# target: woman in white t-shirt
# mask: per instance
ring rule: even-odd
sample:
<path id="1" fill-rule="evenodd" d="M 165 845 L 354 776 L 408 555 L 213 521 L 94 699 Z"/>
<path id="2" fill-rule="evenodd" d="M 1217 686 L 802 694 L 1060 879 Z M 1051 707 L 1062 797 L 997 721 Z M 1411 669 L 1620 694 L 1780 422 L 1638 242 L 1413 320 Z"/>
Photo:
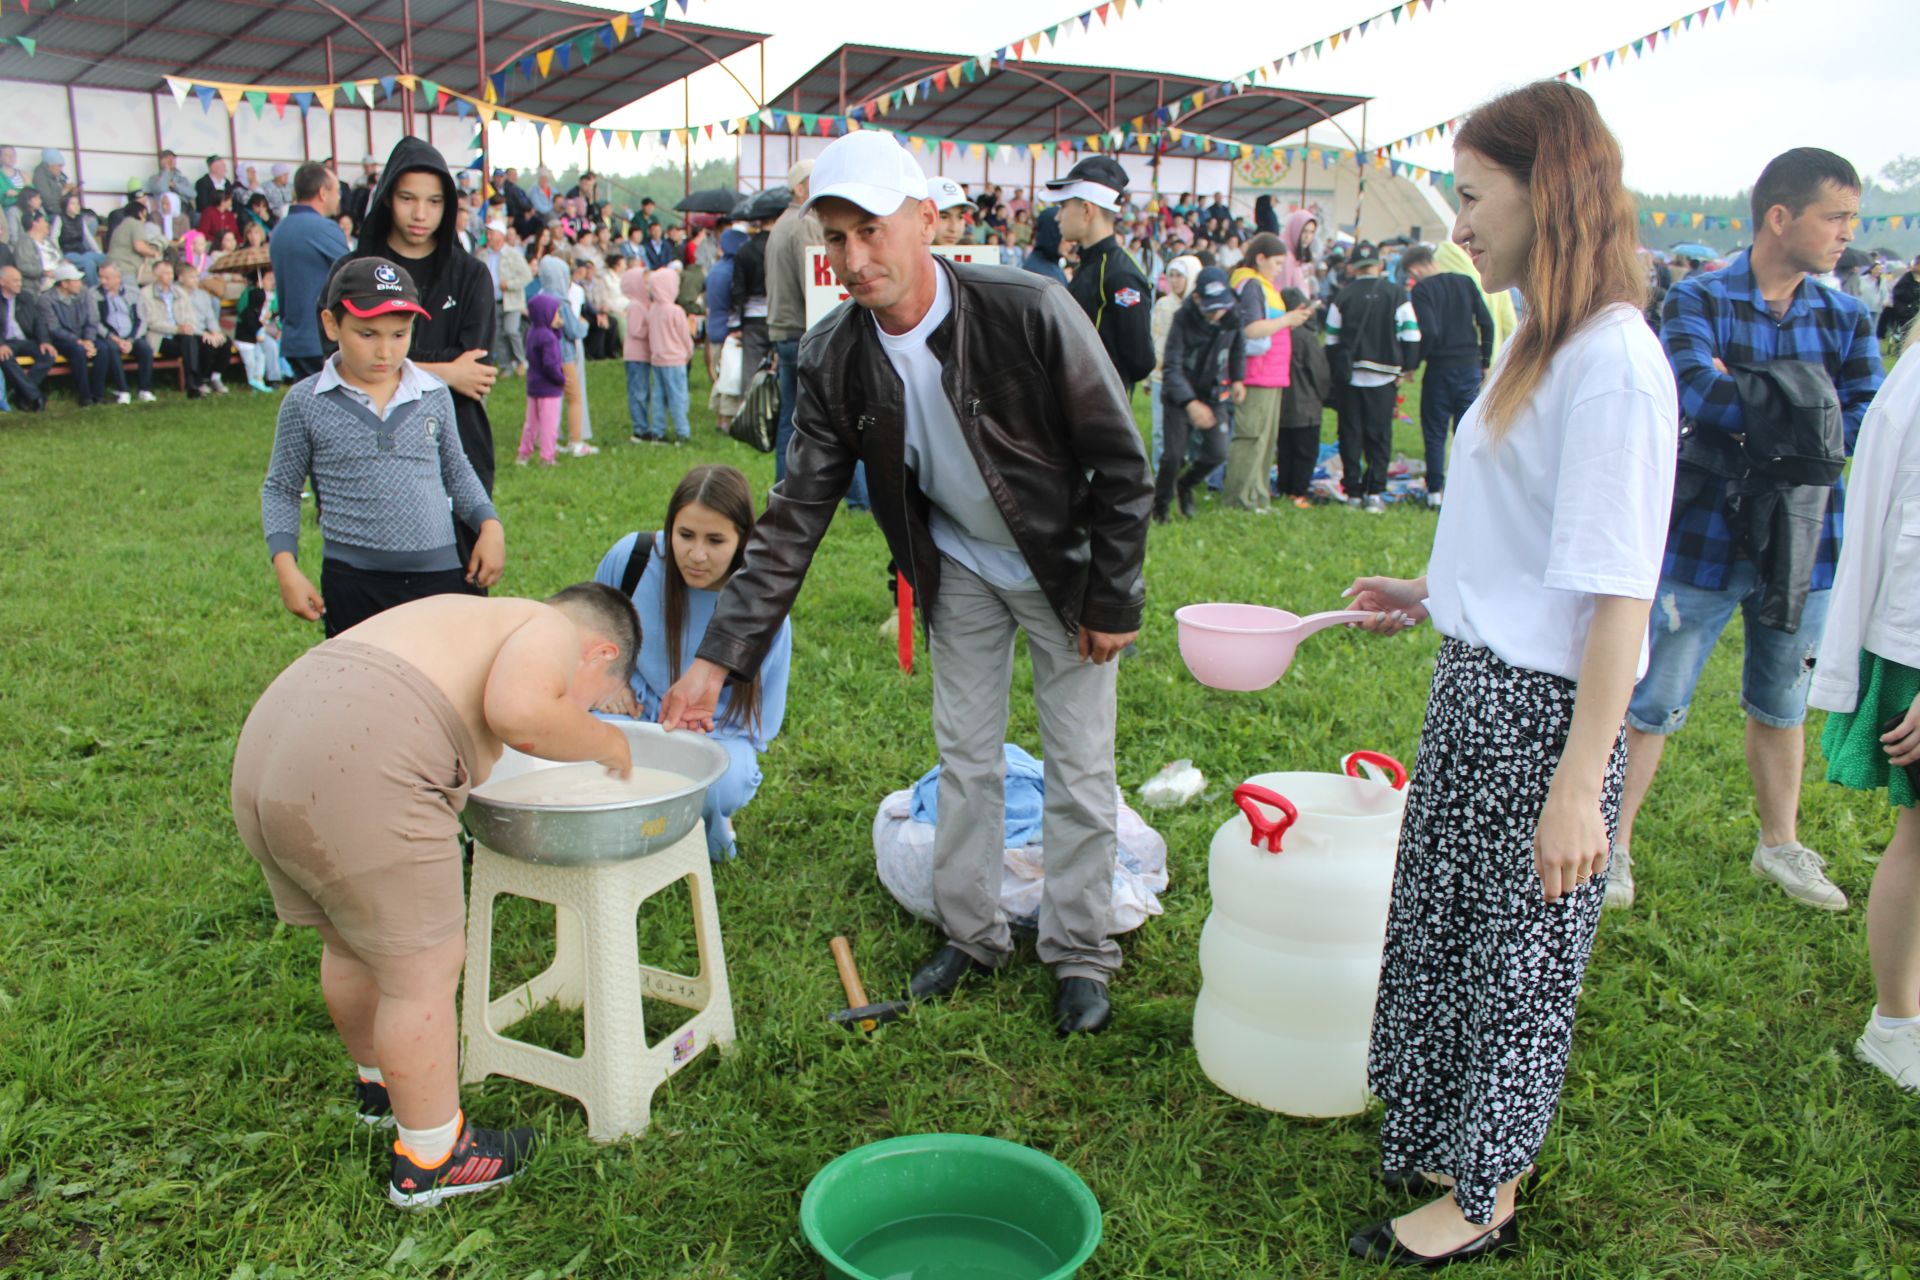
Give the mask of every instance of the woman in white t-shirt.
<path id="1" fill-rule="evenodd" d="M 1624 711 L 1645 658 L 1649 612 L 1662 561 L 1677 450 L 1676 387 L 1660 344 L 1641 317 L 1645 278 L 1636 261 L 1635 207 L 1622 186 L 1620 149 L 1583 90 L 1546 80 L 1496 98 L 1472 114 L 1456 137 L 1457 242 L 1468 249 L 1490 291 L 1519 287 L 1528 313 L 1462 424 L 1427 575 L 1421 579 L 1359 578 L 1347 592 L 1385 634 L 1429 618 L 1443 637 L 1401 837 L 1370 1051 L 1370 1088 L 1383 1101 L 1382 1170 L 1391 1185 L 1447 1193 L 1409 1214 L 1373 1225 L 1349 1242 L 1356 1255 L 1410 1266 L 1504 1252 L 1517 1244 L 1513 1193 L 1531 1169 L 1558 1104 L 1571 1040 L 1575 1004 L 1601 909 L 1625 766 Z"/>

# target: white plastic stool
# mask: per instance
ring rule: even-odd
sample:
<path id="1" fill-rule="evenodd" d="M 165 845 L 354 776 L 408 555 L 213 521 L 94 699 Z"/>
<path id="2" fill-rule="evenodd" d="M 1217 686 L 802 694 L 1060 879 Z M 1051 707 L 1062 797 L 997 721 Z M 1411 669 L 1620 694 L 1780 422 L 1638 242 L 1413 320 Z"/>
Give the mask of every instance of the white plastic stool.
<path id="1" fill-rule="evenodd" d="M 476 844 L 472 869 L 462 1020 L 462 1082 L 473 1083 L 495 1073 L 570 1095 L 586 1107 L 589 1137 L 606 1143 L 641 1132 L 648 1126 L 651 1096 L 663 1082 L 711 1045 L 727 1049 L 736 1036 L 704 827 L 698 823 L 686 837 L 665 851 L 632 860 L 577 867 L 546 866 L 515 859 Z M 489 1002 L 494 899 L 504 893 L 555 905 L 555 959 L 549 968 L 526 983 Z M 682 879 L 688 880 L 699 959 L 698 975 L 680 975 L 638 964 L 636 913 L 643 902 Z M 548 1002 L 583 1010 L 586 1049 L 579 1059 L 510 1038 L 501 1032 Z M 649 998 L 700 1011 L 666 1040 L 649 1045 L 645 1039 L 641 1006 Z"/>

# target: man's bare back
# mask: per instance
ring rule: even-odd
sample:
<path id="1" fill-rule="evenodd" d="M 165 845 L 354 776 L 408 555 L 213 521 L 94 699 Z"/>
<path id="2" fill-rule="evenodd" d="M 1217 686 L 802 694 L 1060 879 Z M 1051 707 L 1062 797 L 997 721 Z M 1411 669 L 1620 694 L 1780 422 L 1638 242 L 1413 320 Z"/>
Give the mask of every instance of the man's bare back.
<path id="1" fill-rule="evenodd" d="M 517 646 L 510 656 L 512 669 L 499 673 L 505 678 L 567 682 L 579 660 L 580 638 L 578 627 L 560 609 L 534 600 L 446 594 L 423 599 L 387 610 L 350 629 L 340 637 L 386 650 L 417 668 L 441 690 L 465 721 L 481 759 L 471 762 L 475 786 L 485 779 L 501 753 L 502 742 L 486 715 L 486 695 L 499 658 L 509 639 L 533 627 L 525 638 L 537 643 Z"/>

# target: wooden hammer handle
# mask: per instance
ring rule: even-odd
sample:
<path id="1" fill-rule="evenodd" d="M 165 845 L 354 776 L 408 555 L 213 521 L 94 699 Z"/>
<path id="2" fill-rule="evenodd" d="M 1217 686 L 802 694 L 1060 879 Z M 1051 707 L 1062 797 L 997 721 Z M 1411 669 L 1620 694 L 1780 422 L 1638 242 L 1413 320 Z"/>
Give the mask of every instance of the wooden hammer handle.
<path id="1" fill-rule="evenodd" d="M 857 969 L 848 939 L 844 936 L 836 936 L 829 943 L 850 1008 L 855 1009 L 864 1007 L 869 1003 Z"/>

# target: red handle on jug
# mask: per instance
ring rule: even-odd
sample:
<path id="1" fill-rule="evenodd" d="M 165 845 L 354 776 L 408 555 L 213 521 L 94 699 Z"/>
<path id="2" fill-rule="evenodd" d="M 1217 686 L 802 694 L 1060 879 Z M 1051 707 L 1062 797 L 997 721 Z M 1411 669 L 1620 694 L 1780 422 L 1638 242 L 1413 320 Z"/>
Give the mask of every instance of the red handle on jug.
<path id="1" fill-rule="evenodd" d="M 1292 802 L 1270 789 L 1249 783 L 1243 783 L 1233 792 L 1233 798 L 1246 817 L 1252 829 L 1252 845 L 1259 846 L 1264 842 L 1269 852 L 1281 853 L 1284 833 L 1298 820 L 1298 810 Z M 1260 805 L 1280 810 L 1281 816 L 1278 820 L 1269 819 L 1260 809 Z"/>
<path id="2" fill-rule="evenodd" d="M 1404 789 L 1409 777 L 1407 769 L 1396 759 L 1384 753 L 1367 750 L 1352 752 L 1345 758 L 1344 769 L 1347 776 L 1356 778 L 1360 776 L 1359 768 L 1360 764 L 1372 764 L 1389 772 L 1393 779 L 1391 785 L 1394 790 Z"/>

